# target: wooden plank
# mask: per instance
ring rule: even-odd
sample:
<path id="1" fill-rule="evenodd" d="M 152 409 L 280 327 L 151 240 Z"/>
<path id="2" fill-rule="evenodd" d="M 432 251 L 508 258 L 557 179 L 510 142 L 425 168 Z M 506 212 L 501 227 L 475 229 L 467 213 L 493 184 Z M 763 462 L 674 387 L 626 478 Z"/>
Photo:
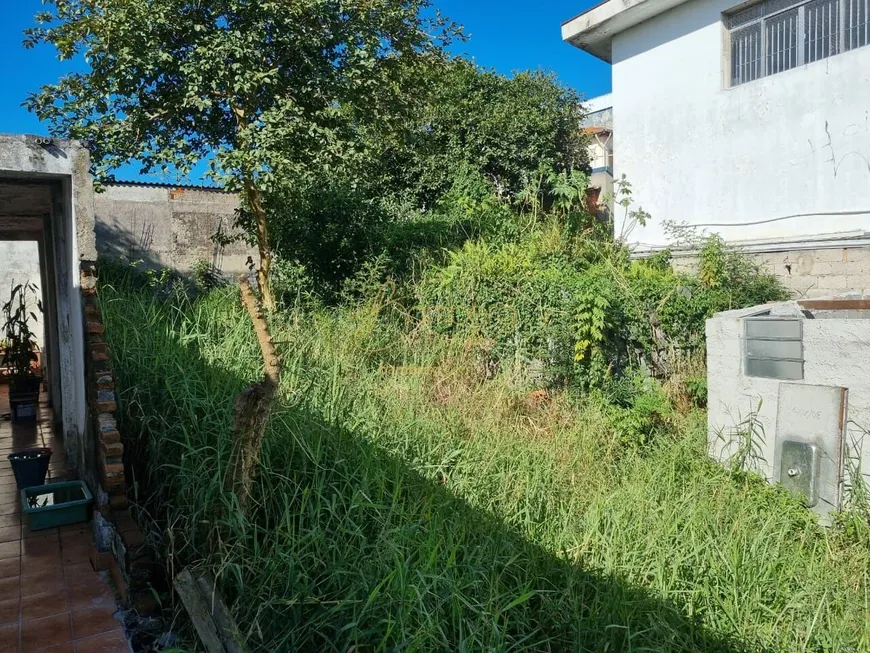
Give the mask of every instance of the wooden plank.
<path id="1" fill-rule="evenodd" d="M 797 303 L 802 307 L 811 310 L 870 310 L 870 300 L 864 299 L 835 299 L 831 300 L 803 300 Z"/>
<path id="2" fill-rule="evenodd" d="M 240 632 L 222 598 L 217 591 L 211 577 L 206 574 L 197 574 L 196 578 L 187 567 L 175 577 L 174 586 L 196 630 L 202 644 L 208 653 L 245 653 Z"/>

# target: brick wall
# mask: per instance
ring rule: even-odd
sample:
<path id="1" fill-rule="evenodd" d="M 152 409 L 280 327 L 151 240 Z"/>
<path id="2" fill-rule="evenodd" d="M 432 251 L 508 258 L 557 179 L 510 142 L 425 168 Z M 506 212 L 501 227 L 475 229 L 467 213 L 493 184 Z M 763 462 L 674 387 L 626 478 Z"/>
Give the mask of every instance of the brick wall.
<path id="1" fill-rule="evenodd" d="M 81 267 L 81 286 L 84 304 L 88 430 L 84 439 L 82 455 L 82 475 L 91 487 L 96 501 L 94 520 L 94 543 L 91 560 L 97 570 L 110 570 L 117 589 L 126 605 L 135 607 L 142 613 L 146 605 L 152 608 L 150 584 L 159 568 L 156 558 L 130 508 L 124 458 L 124 445 L 118 423 L 118 407 L 109 349 L 104 337 L 105 333 L 97 291 L 97 271 L 94 263 L 83 263 Z"/>
<path id="2" fill-rule="evenodd" d="M 807 298 L 828 297 L 853 293 L 863 295 L 870 295 L 870 247 L 848 247 L 842 248 L 799 250 L 792 250 L 768 253 L 752 253 L 747 256 L 778 277 L 795 298 Z M 676 255 L 673 260 L 674 269 L 685 271 L 697 271 L 698 261 L 697 256 Z"/>

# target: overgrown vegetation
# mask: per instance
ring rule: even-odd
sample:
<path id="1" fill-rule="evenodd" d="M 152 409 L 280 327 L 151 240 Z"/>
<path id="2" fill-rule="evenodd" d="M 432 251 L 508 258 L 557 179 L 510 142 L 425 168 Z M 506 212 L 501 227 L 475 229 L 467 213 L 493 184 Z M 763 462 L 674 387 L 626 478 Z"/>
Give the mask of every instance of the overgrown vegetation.
<path id="1" fill-rule="evenodd" d="M 106 268 L 100 293 L 120 389 L 130 461 L 149 461 L 137 469 L 140 513 L 172 568 L 197 563 L 214 571 L 254 651 L 359 650 L 860 651 L 870 646 L 866 607 L 870 545 L 863 527 L 823 530 L 797 501 L 750 475 L 721 468 L 707 458 L 704 413 L 675 399 L 668 384 L 626 370 L 588 393 L 565 381 L 549 389 L 508 365 L 493 368 L 494 341 L 502 322 L 482 320 L 474 333 L 408 312 L 399 291 L 380 286 L 338 309 L 303 305 L 276 316 L 271 325 L 284 357 L 285 372 L 247 518 L 236 510 L 236 499 L 223 480 L 231 449 L 232 397 L 260 373 L 262 362 L 234 288 L 222 288 L 192 300 L 185 292 L 156 293 L 153 286 Z M 538 234 L 527 253 L 477 244 L 419 281 L 421 295 L 439 278 L 457 302 L 470 271 L 489 279 L 505 274 L 504 296 L 513 299 L 565 269 L 583 274 L 538 244 L 548 238 Z M 676 289 L 691 280 L 645 263 L 625 263 L 618 273 L 602 260 L 588 266 L 588 279 L 616 286 L 625 278 L 672 279 Z M 577 336 L 577 306 L 566 301 L 564 324 Z M 550 322 L 526 317 L 528 343 Z M 508 291 L 524 273 L 542 280 Z M 543 289 L 536 295 L 543 306 L 556 306 Z M 703 295 L 704 282 L 695 279 L 695 301 Z M 498 284 L 467 285 L 470 294 Z M 570 350 L 567 365 L 584 367 Z M 615 340 L 605 319 L 604 342 Z"/>
<path id="2" fill-rule="evenodd" d="M 728 470 L 708 460 L 705 421 L 704 321 L 717 311 L 784 298 L 777 281 L 714 236 L 699 243 L 699 274 L 675 272 L 666 251 L 640 261 L 630 256 L 631 229 L 653 218 L 633 203 L 629 180 L 618 180 L 614 206 L 625 213 L 620 234 L 587 200 L 588 175 L 580 98 L 547 73 L 521 73 L 507 78 L 445 54 L 443 47 L 461 33 L 422 0 L 354 0 L 350 2 L 49 0 L 27 42 L 53 44 L 65 59 L 84 52 L 91 69 L 43 88 L 26 103 L 60 135 L 86 140 L 100 178 L 132 158 L 149 170 L 189 172 L 197 161 L 208 160 L 213 175 L 243 196 L 239 222 L 261 256 L 258 281 L 284 368 L 261 454 L 246 460 L 259 471 L 243 501 L 226 478 L 232 450 L 233 398 L 263 371 L 257 344 L 236 293 L 207 262 L 194 269 L 192 287 L 169 272 L 103 263 L 101 297 L 122 409 L 125 456 L 138 516 L 171 573 L 185 565 L 203 566 L 214 574 L 254 651 L 800 651 L 852 653 L 870 649 L 867 614 L 870 537 L 863 504 L 824 531 L 797 501 L 748 472 L 756 438 L 754 417 L 737 426 L 737 464 Z"/>

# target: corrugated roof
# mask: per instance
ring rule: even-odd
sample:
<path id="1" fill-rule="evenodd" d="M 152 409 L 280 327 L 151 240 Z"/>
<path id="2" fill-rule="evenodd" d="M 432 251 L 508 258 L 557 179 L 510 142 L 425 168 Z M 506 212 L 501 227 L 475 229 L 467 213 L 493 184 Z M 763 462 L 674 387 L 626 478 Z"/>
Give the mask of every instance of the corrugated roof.
<path id="1" fill-rule="evenodd" d="M 132 186 L 137 187 L 160 188 L 189 190 L 212 191 L 223 193 L 232 193 L 219 186 L 213 185 L 205 185 L 155 182 L 128 180 L 116 180 L 111 182 L 107 182 L 105 186 Z"/>

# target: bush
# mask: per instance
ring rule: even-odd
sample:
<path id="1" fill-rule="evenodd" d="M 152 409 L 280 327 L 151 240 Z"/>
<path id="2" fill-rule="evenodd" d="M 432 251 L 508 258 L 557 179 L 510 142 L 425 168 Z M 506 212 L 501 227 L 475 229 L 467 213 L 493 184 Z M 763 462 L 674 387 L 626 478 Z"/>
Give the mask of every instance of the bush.
<path id="1" fill-rule="evenodd" d="M 494 245 L 484 240 L 468 243 L 443 266 L 430 270 L 418 287 L 418 301 L 423 313 L 438 307 L 437 318 L 428 321 L 441 333 L 471 334 L 494 341 L 493 354 L 500 365 L 544 367 L 546 383 L 568 382 L 583 388 L 602 388 L 609 379 L 621 377 L 632 370 L 647 369 L 657 376 L 668 376 L 679 357 L 704 349 L 705 320 L 719 311 L 782 299 L 787 293 L 772 275 L 763 272 L 738 253 L 724 249 L 718 239 L 710 239 L 702 250 L 702 261 L 720 261 L 715 266 L 707 265 L 703 276 L 675 273 L 663 255 L 649 260 L 630 261 L 624 252 L 607 243 L 566 236 L 559 227 L 550 226 L 517 243 Z"/>

